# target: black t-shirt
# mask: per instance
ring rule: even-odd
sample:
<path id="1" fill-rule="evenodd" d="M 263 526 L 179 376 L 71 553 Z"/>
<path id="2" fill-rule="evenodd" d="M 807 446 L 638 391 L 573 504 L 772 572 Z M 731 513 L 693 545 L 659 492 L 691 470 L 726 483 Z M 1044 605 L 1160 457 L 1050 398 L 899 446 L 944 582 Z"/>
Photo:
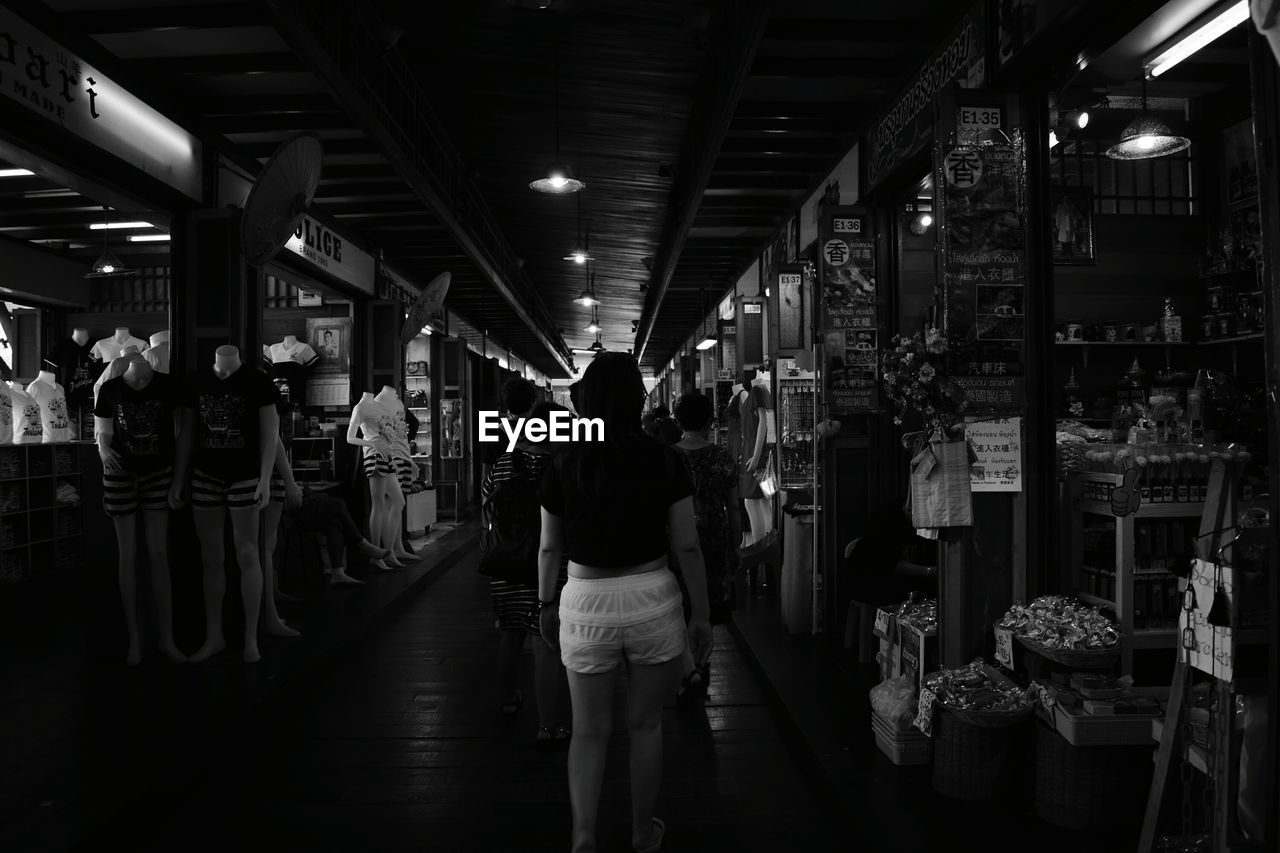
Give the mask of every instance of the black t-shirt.
<path id="1" fill-rule="evenodd" d="M 564 519 L 565 548 L 571 560 L 586 565 L 603 568 L 637 565 L 669 554 L 668 513 L 671 505 L 693 494 L 693 486 L 686 467 L 675 449 L 663 446 L 647 436 L 638 435 L 615 445 L 586 444 L 572 447 L 557 455 L 544 476 L 540 491 L 541 504 L 547 511 Z"/>
<path id="2" fill-rule="evenodd" d="M 287 396 L 287 404 L 290 408 L 294 405 L 306 406 L 306 380 L 310 370 L 309 366 L 290 361 L 283 361 L 271 364 L 270 373 L 282 397 Z"/>
<path id="3" fill-rule="evenodd" d="M 256 479 L 260 472 L 260 435 L 259 410 L 265 406 L 276 406 L 280 396 L 269 378 L 259 370 L 245 365 L 225 379 L 219 379 L 212 369 L 201 371 L 190 378 L 186 384 L 183 405 L 196 411 L 194 466 L 207 474 L 227 480 Z"/>
<path id="4" fill-rule="evenodd" d="M 95 416 L 114 421 L 112 447 L 120 456 L 127 470 L 141 472 L 153 471 L 172 464 L 174 456 L 174 430 L 173 413 L 180 403 L 179 393 L 175 382 L 167 374 L 154 373 L 151 381 L 143 389 L 133 389 L 122 376 L 109 380 L 101 387 L 94 412 Z"/>
<path id="5" fill-rule="evenodd" d="M 91 404 L 93 386 L 103 366 L 93 361 L 90 354 L 94 345 L 90 342 L 83 345 L 77 344 L 73 338 L 66 338 L 57 343 L 48 356 L 48 360 L 57 366 L 57 381 L 63 386 L 69 407 L 74 407 L 84 404 Z"/>

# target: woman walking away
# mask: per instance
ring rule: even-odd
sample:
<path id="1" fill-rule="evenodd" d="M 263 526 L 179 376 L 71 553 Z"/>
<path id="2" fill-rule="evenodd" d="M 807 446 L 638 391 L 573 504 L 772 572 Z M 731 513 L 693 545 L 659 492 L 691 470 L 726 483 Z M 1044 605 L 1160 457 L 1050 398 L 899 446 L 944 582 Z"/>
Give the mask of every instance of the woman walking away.
<path id="1" fill-rule="evenodd" d="M 741 519 L 738 511 L 737 472 L 735 462 L 724 447 L 710 441 L 708 436 L 714 412 L 710 398 L 700 394 L 683 395 L 676 408 L 675 416 L 682 430 L 681 441 L 675 445 L 687 466 L 693 485 L 693 504 L 700 547 L 705 567 L 711 624 L 728 622 L 733 605 L 732 563 L 737 557 L 736 545 L 741 539 Z M 693 688 L 707 685 L 710 680 L 710 660 L 686 655 L 682 694 Z M 687 583 L 681 570 L 682 587 Z"/>
<path id="2" fill-rule="evenodd" d="M 526 637 L 534 636 L 535 690 L 539 722 L 538 741 L 560 741 L 569 738 L 569 729 L 559 724 L 559 699 L 565 684 L 565 670 L 555 650 L 540 640 L 537 578 L 531 564 L 529 582 L 519 583 L 490 579 L 490 593 L 500 632 L 498 652 L 498 678 L 503 714 L 512 719 L 524 705 L 524 697 L 517 688 L 522 653 Z M 539 485 L 556 446 L 545 441 L 534 443 L 526 439 L 527 431 L 523 431 L 514 451 L 500 453 L 482 486 L 482 502 L 486 523 L 508 533 L 528 519 L 529 530 L 517 533 L 521 538 L 529 536 L 531 561 L 534 557 L 532 545 L 540 539 Z M 513 414 L 549 424 L 552 411 L 568 411 L 557 404 L 545 402 Z M 563 560 L 558 569 L 556 589 L 564 585 L 566 566 Z"/>
<path id="3" fill-rule="evenodd" d="M 607 749 L 612 730 L 614 672 L 625 659 L 629 675 L 627 722 L 629 732 L 633 846 L 636 851 L 661 851 L 666 824 L 653 815 L 662 769 L 662 716 L 664 701 L 678 685 L 686 642 L 691 642 L 696 658 L 703 659 L 711 641 L 705 573 L 697 536 L 690 478 L 677 452 L 644 436 L 639 422 L 646 395 L 639 367 L 632 356 L 607 352 L 594 359 L 581 382 L 582 416 L 604 421 L 604 441 L 573 445 L 550 464 L 542 484 L 542 535 L 539 556 L 539 600 L 542 638 L 559 649 L 568 673 L 574 725 L 568 760 L 574 853 L 597 851 L 596 824 Z M 689 585 L 692 616 L 686 633 L 679 584 L 666 563 L 669 549 L 677 553 Z M 557 605 L 555 583 L 562 552 L 568 550 L 568 579 Z"/>

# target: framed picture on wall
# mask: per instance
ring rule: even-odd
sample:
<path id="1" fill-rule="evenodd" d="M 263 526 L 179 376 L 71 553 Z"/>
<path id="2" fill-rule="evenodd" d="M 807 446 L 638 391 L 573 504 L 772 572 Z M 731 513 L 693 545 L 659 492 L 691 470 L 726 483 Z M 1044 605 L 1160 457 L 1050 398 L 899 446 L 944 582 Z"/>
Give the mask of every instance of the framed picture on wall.
<path id="1" fill-rule="evenodd" d="M 350 371 L 350 354 L 352 330 L 352 319 L 347 318 L 307 318 L 307 327 L 309 343 L 319 356 L 315 369 L 316 374 L 348 375 Z"/>
<path id="2" fill-rule="evenodd" d="M 1092 191 L 1090 187 L 1076 186 L 1062 186 L 1051 189 L 1051 214 L 1050 218 L 1053 262 L 1060 265 L 1083 264 L 1096 264 Z"/>
<path id="3" fill-rule="evenodd" d="M 1258 178 L 1254 144 L 1254 138 L 1251 120 L 1245 120 L 1223 131 L 1225 175 L 1227 179 L 1228 202 L 1233 205 L 1242 202 L 1254 201 L 1258 194 Z"/>

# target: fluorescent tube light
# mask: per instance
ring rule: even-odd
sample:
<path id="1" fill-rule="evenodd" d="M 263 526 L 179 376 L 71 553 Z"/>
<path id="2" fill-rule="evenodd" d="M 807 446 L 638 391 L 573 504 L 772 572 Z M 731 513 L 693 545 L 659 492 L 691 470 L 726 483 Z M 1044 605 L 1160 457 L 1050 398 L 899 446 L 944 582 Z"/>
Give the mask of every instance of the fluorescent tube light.
<path id="1" fill-rule="evenodd" d="M 1248 0 L 1238 0 L 1225 9 L 1214 15 L 1179 39 L 1155 58 L 1146 68 L 1148 77 L 1154 78 L 1163 74 L 1237 26 L 1250 19 Z"/>
<path id="2" fill-rule="evenodd" d="M 33 176 L 35 173 L 30 170 L 19 168 L 7 168 L 5 169 L 0 169 L 0 178 L 9 177 L 20 177 Z"/>
<path id="3" fill-rule="evenodd" d="M 128 229 L 132 229 L 151 228 L 156 226 L 148 222 L 134 221 L 120 222 L 94 223 L 89 225 L 89 230 Z"/>
<path id="4" fill-rule="evenodd" d="M 151 242 L 165 242 L 170 241 L 171 237 L 169 234 L 150 234 L 148 235 L 130 235 L 127 240 L 134 243 Z"/>

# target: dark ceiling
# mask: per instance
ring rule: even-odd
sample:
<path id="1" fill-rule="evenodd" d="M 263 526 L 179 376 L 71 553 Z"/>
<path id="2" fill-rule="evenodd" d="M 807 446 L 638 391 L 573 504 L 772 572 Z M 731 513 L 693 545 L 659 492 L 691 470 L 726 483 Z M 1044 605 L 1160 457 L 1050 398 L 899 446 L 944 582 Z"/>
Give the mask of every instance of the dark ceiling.
<path id="1" fill-rule="evenodd" d="M 594 340 L 584 329 L 590 314 L 571 301 L 586 285 L 582 268 L 561 260 L 577 240 L 577 203 L 590 234 L 604 343 L 612 349 L 640 348 L 647 371 L 657 371 L 683 344 L 704 317 L 704 292 L 713 299 L 724 292 L 846 152 L 877 111 L 970 4 L 953 0 L 644 0 L 554 0 L 548 9 L 531 8 L 547 0 L 474 0 L 442 2 L 382 0 L 361 4 L 331 0 L 177 4 L 142 0 L 50 0 L 62 33 L 91 38 L 117 61 L 121 81 L 184 123 L 222 135 L 250 171 L 295 131 L 316 132 L 327 151 L 316 212 L 385 254 L 402 274 L 423 283 L 445 268 L 454 271 L 449 307 L 550 376 L 561 376 L 570 351 Z M 341 90 L 343 65 L 301 45 L 297 10 L 329 20 L 335 30 L 361 29 L 383 45 L 359 69 L 381 83 L 406 66 L 427 97 L 420 119 L 445 136 L 463 165 L 457 186 L 481 193 L 462 210 L 433 202 L 405 160 L 389 155 L 384 136 L 367 119 L 368 101 Z M 580 198 L 537 195 L 526 186 L 553 158 L 558 55 L 563 156 L 589 186 Z M 453 226 L 475 230 L 492 221 L 501 235 L 484 239 L 512 263 L 486 266 Z M 505 285 L 494 285 L 494 267 L 506 274 Z"/>

